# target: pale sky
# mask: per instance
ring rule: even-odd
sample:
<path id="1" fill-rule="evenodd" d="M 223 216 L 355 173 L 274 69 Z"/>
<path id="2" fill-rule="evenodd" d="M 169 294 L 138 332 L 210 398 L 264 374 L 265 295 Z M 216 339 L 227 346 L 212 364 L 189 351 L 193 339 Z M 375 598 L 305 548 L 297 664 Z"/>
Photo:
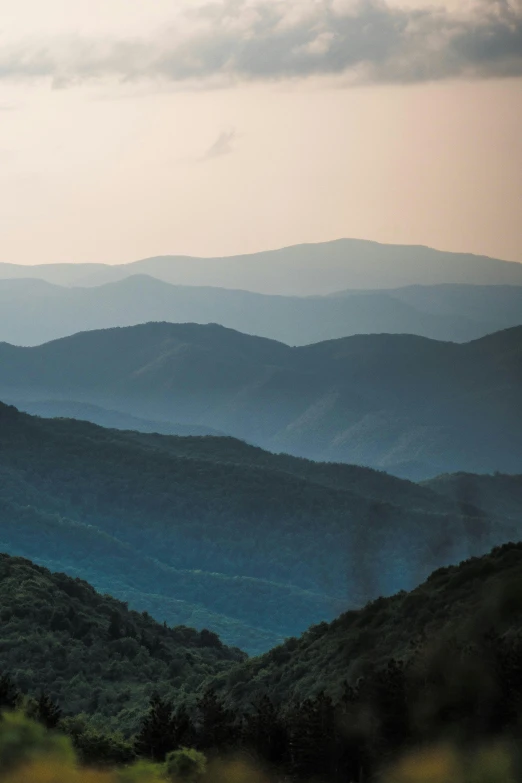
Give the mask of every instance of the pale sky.
<path id="1" fill-rule="evenodd" d="M 346 236 L 480 253 L 522 262 L 522 0 L 455 1 L 445 7 L 419 1 L 349 0 L 63 0 L 0 0 L 0 261 L 31 263 L 97 261 L 119 263 L 160 254 L 227 255 Z"/>

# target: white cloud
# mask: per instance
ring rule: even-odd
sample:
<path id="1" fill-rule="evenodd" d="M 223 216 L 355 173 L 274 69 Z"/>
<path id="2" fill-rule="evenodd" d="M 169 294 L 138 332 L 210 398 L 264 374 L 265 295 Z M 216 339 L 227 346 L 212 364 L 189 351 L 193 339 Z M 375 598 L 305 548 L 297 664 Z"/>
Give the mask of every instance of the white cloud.
<path id="1" fill-rule="evenodd" d="M 447 8 L 398 6 L 377 0 L 223 0 L 218 3 L 195 6 L 180 12 L 171 26 L 152 36 L 115 39 L 62 36 L 7 44 L 0 50 L 0 79 L 32 79 L 47 76 L 55 86 L 67 86 L 90 79 L 143 80 L 163 80 L 189 85 L 196 83 L 231 83 L 238 80 L 300 78 L 316 75 L 356 76 L 360 80 L 383 82 L 410 82 L 458 77 L 522 76 L 522 0 L 485 0 L 466 7 L 461 13 Z"/>

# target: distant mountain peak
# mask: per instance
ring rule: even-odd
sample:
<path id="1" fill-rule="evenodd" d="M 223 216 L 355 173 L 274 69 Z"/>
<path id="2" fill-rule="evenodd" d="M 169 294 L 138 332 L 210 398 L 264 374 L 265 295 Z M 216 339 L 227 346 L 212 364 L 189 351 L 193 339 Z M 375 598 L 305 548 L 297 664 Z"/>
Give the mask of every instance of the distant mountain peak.
<path id="1" fill-rule="evenodd" d="M 502 284 L 522 285 L 522 264 L 469 253 L 444 252 L 420 245 L 393 245 L 358 239 L 338 239 L 326 242 L 300 244 L 267 251 L 211 258 L 185 255 L 160 255 L 118 265 L 90 264 L 52 264 L 27 267 L 0 263 L 0 278 L 37 277 L 68 286 L 95 286 L 125 278 L 137 273 L 143 273 L 177 285 L 208 286 L 290 296 L 322 295 L 349 288 L 362 289 L 386 289 L 417 284 L 431 285 L 448 283 L 497 285 Z"/>

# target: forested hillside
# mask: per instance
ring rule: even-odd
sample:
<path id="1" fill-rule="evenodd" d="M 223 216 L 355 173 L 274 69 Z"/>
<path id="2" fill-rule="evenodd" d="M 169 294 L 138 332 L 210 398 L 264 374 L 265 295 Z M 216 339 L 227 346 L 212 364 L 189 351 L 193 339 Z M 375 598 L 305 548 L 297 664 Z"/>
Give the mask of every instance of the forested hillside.
<path id="1" fill-rule="evenodd" d="M 371 602 L 361 610 L 346 613 L 332 623 L 315 626 L 298 639 L 292 639 L 263 656 L 238 665 L 214 679 L 213 685 L 233 715 L 244 713 L 247 727 L 255 726 L 254 742 L 264 755 L 276 759 L 299 776 L 316 776 L 334 780 L 367 780 L 410 749 L 436 744 L 435 760 L 450 742 L 468 752 L 479 745 L 503 741 L 517 748 L 522 680 L 522 543 L 500 546 L 485 557 L 472 559 L 457 566 L 437 570 L 416 590 Z M 415 774 L 406 776 L 404 780 L 419 780 Z"/>
<path id="2" fill-rule="evenodd" d="M 142 432 L 151 432 L 172 435 L 188 436 L 193 435 L 201 436 L 210 435 L 218 436 L 222 433 L 209 427 L 199 425 L 181 424 L 173 422 L 148 420 L 113 410 L 82 402 L 73 402 L 60 400 L 23 401 L 19 408 L 27 413 L 45 418 L 68 418 L 91 422 L 103 427 Z"/>
<path id="3" fill-rule="evenodd" d="M 465 473 L 442 475 L 423 483 L 422 486 L 430 489 L 453 503 L 467 504 L 471 501 L 488 513 L 499 514 L 507 518 L 522 520 L 522 475 L 505 475 L 497 472 L 493 475 L 477 475 Z"/>
<path id="4" fill-rule="evenodd" d="M 216 678 L 215 683 L 230 706 L 245 708 L 262 695 L 268 695 L 277 705 L 304 700 L 325 691 L 336 702 L 342 698 L 347 684 L 353 687 L 387 667 L 390 660 L 406 666 L 422 659 L 446 665 L 448 677 L 455 660 L 489 638 L 503 638 L 517 645 L 522 654 L 522 543 L 509 543 L 482 557 L 469 559 L 457 565 L 438 569 L 422 584 L 410 592 L 402 592 L 387 598 L 381 597 L 356 610 L 345 613 L 330 623 L 321 623 L 311 628 L 300 637 L 291 639 L 262 656 L 247 661 Z M 476 681 L 477 699 L 481 698 L 480 683 Z"/>
<path id="5" fill-rule="evenodd" d="M 296 779 L 367 780 L 413 747 L 454 743 L 468 752 L 478 744 L 503 741 L 516 745 L 518 712 L 522 689 L 522 544 L 509 544 L 455 566 L 438 569 L 417 589 L 373 601 L 360 610 L 347 612 L 330 624 L 322 623 L 256 659 L 245 660 L 239 651 L 225 648 L 215 635 L 186 628 L 167 628 L 94 591 L 88 584 L 46 571 L 18 558 L 0 555 L 0 611 L 4 628 L 0 653 L 0 705 L 22 703 L 16 689 L 21 689 L 30 697 L 25 708 L 56 727 L 58 709 L 62 718 L 57 727 L 69 733 L 85 761 L 93 763 L 123 763 L 137 755 L 160 762 L 183 741 L 214 757 L 246 754 L 253 764 Z M 126 739 L 107 733 L 116 727 L 125 731 Z M 42 688 L 45 695 L 33 699 Z"/>
<path id="6" fill-rule="evenodd" d="M 0 615 L 1 619 L 0 672 L 9 675 L 20 689 L 36 697 L 42 690 L 67 714 L 88 713 L 99 725 L 128 732 L 135 729 L 147 707 L 154 688 L 180 701 L 184 694 L 195 690 L 209 676 L 227 668 L 245 657 L 241 651 L 225 647 L 216 635 L 204 630 L 200 632 L 184 626 L 172 628 L 156 622 L 148 615 L 129 610 L 126 605 L 107 595 L 100 595 L 86 582 L 41 568 L 26 560 L 0 553 Z"/>
<path id="7" fill-rule="evenodd" d="M 66 403 L 65 412 L 73 401 L 91 404 L 144 419 L 211 428 L 270 449 L 309 458 L 366 465 L 416 480 L 456 471 L 519 473 L 522 469 L 522 414 L 519 402 L 522 395 L 522 327 L 512 328 L 467 344 L 444 343 L 410 335 L 361 335 L 298 348 L 211 325 L 152 323 L 134 327 L 87 332 L 30 349 L 0 344 L 0 398 L 18 402 L 52 401 Z"/>
<path id="8" fill-rule="evenodd" d="M 12 407 L 0 406 L 0 549 L 88 579 L 92 584 L 171 624 L 182 622 L 219 631 L 225 640 L 252 652 L 264 651 L 283 637 L 300 633 L 309 625 L 332 617 L 372 597 L 412 587 L 436 566 L 454 562 L 517 536 L 521 523 L 486 514 L 472 505 L 455 504 L 427 489 L 371 470 L 341 465 L 318 465 L 294 458 L 272 455 L 228 438 L 180 438 L 108 430 L 73 420 L 43 420 L 23 414 Z"/>

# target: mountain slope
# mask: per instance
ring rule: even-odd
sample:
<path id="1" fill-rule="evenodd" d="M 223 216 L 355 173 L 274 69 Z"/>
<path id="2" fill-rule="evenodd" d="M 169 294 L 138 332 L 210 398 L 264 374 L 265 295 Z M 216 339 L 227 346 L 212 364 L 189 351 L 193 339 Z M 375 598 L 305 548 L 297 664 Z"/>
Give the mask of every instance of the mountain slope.
<path id="1" fill-rule="evenodd" d="M 143 419 L 117 411 L 86 403 L 64 400 L 41 400 L 39 401 L 25 401 L 20 407 L 24 412 L 44 418 L 68 418 L 88 421 L 103 427 L 142 432 L 154 432 L 168 435 L 191 436 L 202 436 L 211 435 L 218 436 L 222 433 L 209 427 L 198 425 L 188 425 Z"/>
<path id="2" fill-rule="evenodd" d="M 337 700 L 342 696 L 346 681 L 354 687 L 358 679 L 386 667 L 389 660 L 407 661 L 420 653 L 428 656 L 439 650 L 449 666 L 450 650 L 458 650 L 461 644 L 466 650 L 479 637 L 492 633 L 520 639 L 522 628 L 521 578 L 522 574 L 522 544 L 512 543 L 495 549 L 488 555 L 463 562 L 459 565 L 437 570 L 422 584 L 410 592 L 374 601 L 357 611 L 347 612 L 329 624 L 323 623 L 310 629 L 298 639 L 291 639 L 262 656 L 248 661 L 217 677 L 214 683 L 236 710 L 257 702 L 262 695 L 267 695 L 277 703 L 310 698 L 323 690 Z"/>
<path id="3" fill-rule="evenodd" d="M 342 239 L 331 242 L 300 245 L 248 255 L 223 258 L 196 258 L 184 256 L 166 256 L 150 258 L 119 266 L 96 264 L 65 264 L 26 266 L 0 264 L 0 278 L 35 277 L 63 285 L 97 285 L 122 279 L 133 274 L 145 274 L 179 285 L 201 285 L 243 289 L 263 293 L 294 295 L 326 294 L 346 288 L 390 288 L 417 284 L 426 285 L 449 283 L 522 285 L 522 265 L 481 256 L 438 251 L 420 246 L 387 245 L 355 239 Z"/>
<path id="4" fill-rule="evenodd" d="M 494 475 L 476 475 L 464 473 L 442 475 L 423 483 L 424 487 L 429 488 L 452 502 L 466 504 L 471 500 L 487 513 L 501 514 L 503 517 L 518 520 L 522 520 L 522 475 L 505 475 L 498 473 Z"/>
<path id="5" fill-rule="evenodd" d="M 174 697 L 181 685 L 192 690 L 211 674 L 222 671 L 245 656 L 239 651 L 223 646 L 217 637 L 185 627 L 168 628 L 152 620 L 148 615 L 129 610 L 126 605 L 107 595 L 100 595 L 87 583 L 37 566 L 27 560 L 0 554 L 0 613 L 2 620 L 2 642 L 0 646 L 0 671 L 9 673 L 19 687 L 36 696 L 42 688 L 67 711 L 75 714 L 86 712 L 104 719 L 110 718 L 115 728 L 128 731 L 135 728 L 148 703 L 151 685 Z"/>
<path id="6" fill-rule="evenodd" d="M 421 286 L 378 291 L 350 291 L 328 297 L 298 297 L 263 295 L 246 291 L 204 287 L 175 286 L 145 275 L 135 275 L 122 280 L 91 288 L 67 288 L 32 279 L 0 280 L 0 339 L 18 345 L 34 345 L 81 331 L 118 326 L 129 326 L 151 321 L 215 323 L 244 332 L 299 345 L 364 333 L 410 333 L 443 340 L 466 341 L 497 330 L 522 323 L 522 286 Z"/>
<path id="7" fill-rule="evenodd" d="M 0 344 L 0 397 L 22 405 L 26 402 L 76 400 L 141 418 L 213 428 L 267 448 L 309 458 L 367 465 L 413 479 L 425 479 L 444 472 L 522 472 L 522 326 L 460 345 L 406 335 L 363 335 L 297 348 L 210 325 L 152 323 L 136 327 L 87 332 L 30 349 Z"/>
<path id="8" fill-rule="evenodd" d="M 222 438 L 179 438 L 103 429 L 90 424 L 68 420 L 43 420 L 0 406 L 0 542 L 3 549 L 89 579 L 97 587 L 127 598 L 134 605 L 151 609 L 158 620 L 174 621 L 182 613 L 224 633 L 229 641 L 248 641 L 248 648 L 257 653 L 282 637 L 298 633 L 312 623 L 327 619 L 373 596 L 413 586 L 435 567 L 478 553 L 517 535 L 521 523 L 494 518 L 470 506 L 455 504 L 422 487 L 367 471 L 345 466 L 323 466 L 268 454 Z"/>

